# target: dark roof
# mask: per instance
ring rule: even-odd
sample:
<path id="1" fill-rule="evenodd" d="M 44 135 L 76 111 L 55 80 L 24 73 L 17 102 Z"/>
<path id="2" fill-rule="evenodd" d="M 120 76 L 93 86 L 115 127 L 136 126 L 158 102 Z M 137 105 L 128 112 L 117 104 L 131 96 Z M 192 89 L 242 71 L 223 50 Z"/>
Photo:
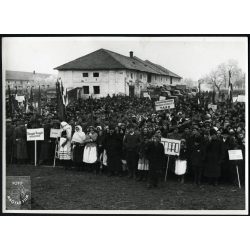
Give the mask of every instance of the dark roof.
<path id="1" fill-rule="evenodd" d="M 151 62 L 151 61 L 148 60 L 144 61 L 153 66 L 154 66 L 160 70 L 164 72 L 166 73 L 164 74 L 166 74 L 173 77 L 180 78 L 181 78 L 180 76 L 167 69 L 162 66 Z"/>
<path id="2" fill-rule="evenodd" d="M 33 72 L 14 71 L 6 70 L 5 80 L 16 80 L 29 81 L 33 81 L 34 79 L 34 77 L 43 78 L 43 79 L 47 78 L 51 76 L 50 74 L 37 73 L 33 74 Z"/>
<path id="3" fill-rule="evenodd" d="M 105 49 L 100 49 L 96 51 L 62 65 L 55 68 L 57 70 L 106 70 L 123 69 L 127 69 L 156 74 L 164 75 L 168 75 L 165 70 L 160 69 L 157 65 L 151 63 L 147 63 L 150 61 L 144 61 L 135 56 L 131 58 Z M 178 77 L 175 73 L 173 76 Z"/>

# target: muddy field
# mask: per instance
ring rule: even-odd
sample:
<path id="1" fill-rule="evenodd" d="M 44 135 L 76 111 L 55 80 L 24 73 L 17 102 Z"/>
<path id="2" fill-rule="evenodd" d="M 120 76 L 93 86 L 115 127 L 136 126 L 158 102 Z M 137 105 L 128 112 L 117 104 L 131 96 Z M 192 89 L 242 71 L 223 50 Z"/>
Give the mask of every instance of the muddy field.
<path id="1" fill-rule="evenodd" d="M 92 173 L 82 172 L 78 172 L 75 170 L 65 170 L 59 167 L 54 168 L 45 166 L 41 167 L 27 166 L 8 166 L 6 171 L 8 176 L 31 176 L 31 193 L 32 199 L 31 206 L 33 210 L 135 210 L 240 210 L 245 208 L 244 188 L 240 189 L 236 186 L 230 185 L 224 185 L 214 186 L 205 184 L 200 187 L 195 186 L 189 180 L 185 184 L 181 184 L 171 178 L 165 183 L 161 183 L 160 187 L 156 189 L 147 189 L 145 182 L 137 182 L 126 177 L 108 177 L 105 175 L 96 175 Z"/>

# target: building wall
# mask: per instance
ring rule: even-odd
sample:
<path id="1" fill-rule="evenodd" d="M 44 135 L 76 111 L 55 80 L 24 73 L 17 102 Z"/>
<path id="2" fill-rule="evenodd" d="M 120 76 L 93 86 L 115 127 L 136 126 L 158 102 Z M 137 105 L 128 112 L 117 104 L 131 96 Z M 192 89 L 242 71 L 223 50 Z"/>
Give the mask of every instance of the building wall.
<path id="1" fill-rule="evenodd" d="M 134 86 L 134 93 L 136 96 L 140 96 L 141 90 L 145 90 L 149 84 L 148 81 L 148 74 L 143 72 L 139 72 L 131 70 L 99 70 L 95 71 L 59 71 L 58 76 L 62 81 L 65 88 L 72 89 L 78 87 L 82 88 L 81 93 L 81 98 L 87 98 L 91 95 L 95 98 L 104 97 L 108 95 L 112 96 L 114 94 L 122 94 L 129 95 L 129 86 Z M 162 76 L 151 74 L 151 85 L 160 86 L 166 85 L 170 85 L 170 76 Z M 94 94 L 94 86 L 99 86 L 100 90 L 100 94 Z M 84 94 L 83 86 L 89 86 L 89 94 Z M 174 83 L 177 82 L 175 78 L 172 78 L 172 84 L 176 84 Z M 99 73 L 99 77 L 94 77 L 94 73 Z"/>

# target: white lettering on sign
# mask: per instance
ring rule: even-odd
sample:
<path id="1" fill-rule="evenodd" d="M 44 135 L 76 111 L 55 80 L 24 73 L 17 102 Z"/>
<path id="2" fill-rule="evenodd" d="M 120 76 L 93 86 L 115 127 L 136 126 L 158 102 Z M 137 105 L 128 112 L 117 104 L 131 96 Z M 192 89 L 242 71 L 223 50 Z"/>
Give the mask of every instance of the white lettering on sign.
<path id="1" fill-rule="evenodd" d="M 170 139 L 166 138 L 162 138 L 161 141 L 161 142 L 164 146 L 165 152 L 165 154 L 170 155 L 177 155 L 177 157 L 180 153 L 180 142 L 182 141 L 178 140 Z"/>
<path id="2" fill-rule="evenodd" d="M 243 160 L 242 150 L 228 150 L 229 158 L 229 160 Z"/>
<path id="3" fill-rule="evenodd" d="M 156 111 L 168 109 L 171 109 L 175 107 L 174 103 L 174 99 L 167 99 L 169 100 L 165 100 L 157 101 L 155 103 L 155 107 Z"/>
<path id="4" fill-rule="evenodd" d="M 38 128 L 34 129 L 27 129 L 27 141 L 43 140 L 44 140 L 44 128 Z"/>

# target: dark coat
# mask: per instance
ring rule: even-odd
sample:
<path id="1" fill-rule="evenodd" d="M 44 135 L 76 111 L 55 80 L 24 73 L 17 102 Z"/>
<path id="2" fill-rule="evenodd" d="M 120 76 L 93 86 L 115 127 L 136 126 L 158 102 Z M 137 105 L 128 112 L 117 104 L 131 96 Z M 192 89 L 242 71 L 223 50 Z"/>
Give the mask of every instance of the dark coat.
<path id="1" fill-rule="evenodd" d="M 221 164 L 223 156 L 222 145 L 221 141 L 217 139 L 213 140 L 211 140 L 208 144 L 206 148 L 205 157 L 204 172 L 204 176 L 209 177 L 217 178 L 220 177 L 221 173 Z"/>
<path id="2" fill-rule="evenodd" d="M 163 169 L 165 160 L 165 156 L 164 147 L 162 143 L 154 144 L 152 141 L 148 146 L 146 151 L 147 157 L 149 161 L 149 170 L 152 170 L 159 171 Z"/>
<path id="3" fill-rule="evenodd" d="M 108 169 L 111 171 L 119 171 L 121 170 L 121 166 L 122 148 L 122 142 L 119 136 L 120 135 L 114 134 L 110 135 L 110 134 L 106 136 L 104 143 L 104 149 L 106 149 L 107 155 L 107 161 Z"/>
<path id="4" fill-rule="evenodd" d="M 26 135 L 26 130 L 25 126 L 21 125 L 19 126 L 17 126 L 14 130 L 13 136 L 14 150 L 14 154 L 13 156 L 18 160 L 23 160 L 28 158 L 27 152 Z"/>

